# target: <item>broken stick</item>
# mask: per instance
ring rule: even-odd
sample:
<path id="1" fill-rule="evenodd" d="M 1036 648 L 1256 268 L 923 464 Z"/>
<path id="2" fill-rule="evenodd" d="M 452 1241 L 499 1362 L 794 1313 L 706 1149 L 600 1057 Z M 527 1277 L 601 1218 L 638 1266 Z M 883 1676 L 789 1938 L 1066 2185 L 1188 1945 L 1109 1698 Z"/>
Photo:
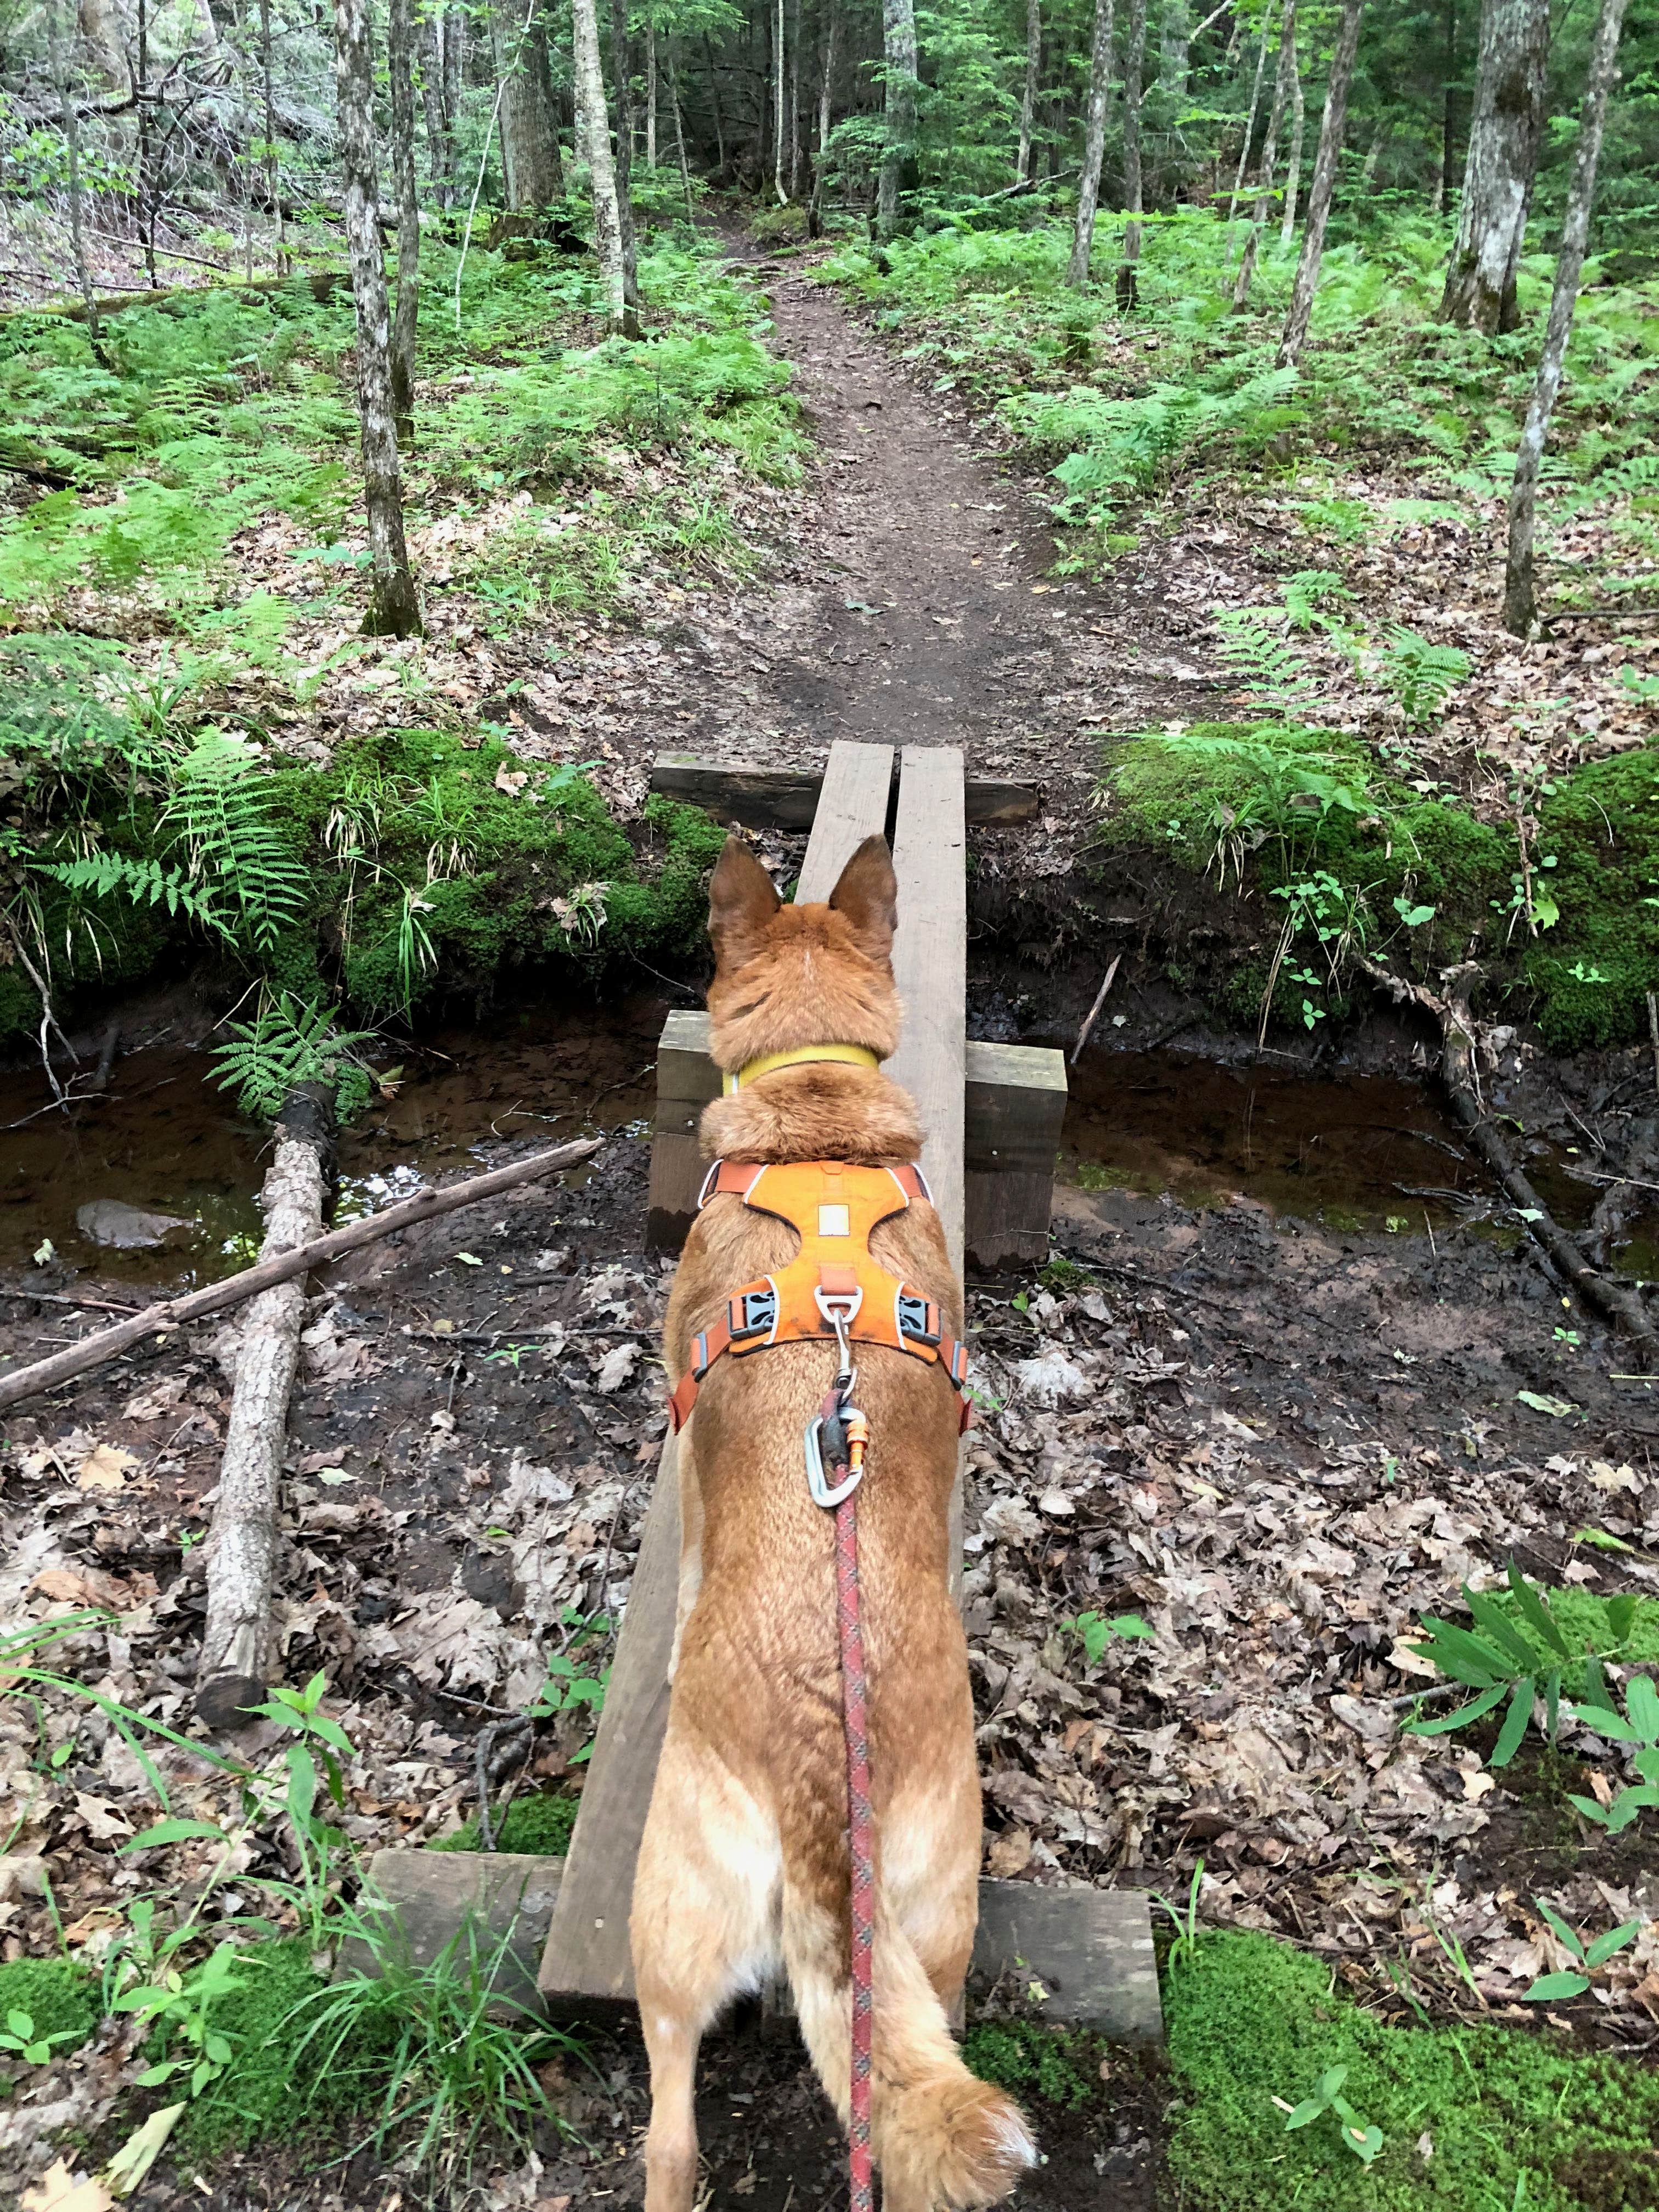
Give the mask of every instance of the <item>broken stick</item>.
<path id="1" fill-rule="evenodd" d="M 206 1607 L 198 1672 L 196 1713 L 212 1729 L 243 1725 L 268 1693 L 270 1607 L 283 1466 L 289 1405 L 307 1309 L 304 1279 L 297 1275 L 264 1290 L 250 1303 L 243 1325 L 216 1503 L 205 1553 Z M 335 1119 L 326 1086 L 312 1085 L 290 1096 L 276 1124 L 275 1153 L 260 1195 L 265 1222 L 261 1261 L 291 1254 L 318 1241 L 332 1181 Z"/>
<path id="2" fill-rule="evenodd" d="M 540 1176 L 580 1164 L 601 1148 L 602 1139 L 578 1139 L 456 1184 L 430 1190 L 333 1231 L 297 1250 L 262 1261 L 252 1268 L 171 1301 L 155 1304 L 48 1358 L 0 1378 L 0 1410 L 88 1371 L 151 1336 L 244 1301 L 272 1285 L 300 1276 L 396 1231 L 482 1200 Z"/>

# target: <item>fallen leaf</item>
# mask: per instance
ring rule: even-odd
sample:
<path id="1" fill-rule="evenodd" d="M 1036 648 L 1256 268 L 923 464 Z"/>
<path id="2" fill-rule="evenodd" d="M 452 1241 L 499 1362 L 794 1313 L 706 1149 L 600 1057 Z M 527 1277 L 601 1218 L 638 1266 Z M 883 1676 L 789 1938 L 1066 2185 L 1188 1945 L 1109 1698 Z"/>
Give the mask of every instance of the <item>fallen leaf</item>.
<path id="1" fill-rule="evenodd" d="M 66 2162 L 60 2159 L 48 2168 L 37 2186 L 23 2192 L 21 2200 L 22 2212 L 109 2212 L 116 2200 L 100 2181 L 95 2179 L 76 2179 Z"/>
<path id="2" fill-rule="evenodd" d="M 1522 1389 L 1516 1393 L 1517 1401 L 1533 1409 L 1554 1418 L 1565 1418 L 1581 1410 L 1574 1402 Z"/>
<path id="3" fill-rule="evenodd" d="M 622 1389 L 631 1376 L 640 1355 L 638 1342 L 631 1340 L 614 1347 L 604 1356 L 594 1386 L 600 1394 L 609 1394 Z"/>
<path id="4" fill-rule="evenodd" d="M 1589 1479 L 1595 1486 L 1604 1491 L 1624 1490 L 1634 1496 L 1640 1496 L 1643 1486 L 1629 1464 L 1621 1464 L 1616 1468 L 1602 1460 L 1589 1462 Z"/>
<path id="5" fill-rule="evenodd" d="M 453 1255 L 459 1261 L 472 1267 L 480 1267 L 484 1263 L 477 1256 L 468 1252 L 461 1251 Z"/>
<path id="6" fill-rule="evenodd" d="M 118 1492 L 124 1486 L 128 1471 L 139 1464 L 136 1455 L 118 1447 L 100 1443 L 81 1463 L 76 1474 L 77 1486 L 82 1489 L 104 1492 Z"/>
<path id="7" fill-rule="evenodd" d="M 993 1879 L 1012 1879 L 1018 1875 L 1029 1863 L 1032 1856 L 1033 1838 L 1024 1827 L 1016 1826 L 1002 1832 L 992 1838 L 987 1855 L 987 1869 Z"/>

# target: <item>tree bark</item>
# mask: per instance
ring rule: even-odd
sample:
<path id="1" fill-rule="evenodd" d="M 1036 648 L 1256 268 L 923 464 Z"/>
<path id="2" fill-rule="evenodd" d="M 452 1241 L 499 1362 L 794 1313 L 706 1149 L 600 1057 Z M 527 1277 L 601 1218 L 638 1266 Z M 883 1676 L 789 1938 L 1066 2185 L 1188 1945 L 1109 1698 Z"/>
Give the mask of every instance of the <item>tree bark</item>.
<path id="1" fill-rule="evenodd" d="M 419 287 L 420 233 L 414 146 L 413 24 L 411 0 L 389 0 L 387 57 L 390 96 L 391 153 L 398 208 L 397 301 L 392 327 L 390 366 L 393 410 L 400 448 L 412 438 Z"/>
<path id="2" fill-rule="evenodd" d="M 774 188 L 780 205 L 787 205 L 788 195 L 786 188 L 784 167 L 785 128 L 786 31 L 784 0 L 775 0 L 774 33 Z"/>
<path id="3" fill-rule="evenodd" d="M 1093 237 L 1104 143 L 1106 117 L 1112 70 L 1115 28 L 1115 0 L 1096 0 L 1091 62 L 1091 78 L 1086 114 L 1084 157 L 1067 279 L 1072 287 L 1083 289 L 1090 281 Z"/>
<path id="4" fill-rule="evenodd" d="M 788 193 L 792 201 L 799 197 L 801 161 L 800 101 L 801 0 L 792 0 L 789 49 L 789 136 Z"/>
<path id="5" fill-rule="evenodd" d="M 67 183 L 72 255 L 76 282 L 83 304 L 90 348 L 100 366 L 107 368 L 97 299 L 88 262 L 85 241 L 79 117 L 71 82 L 69 35 L 64 22 L 65 0 L 48 0 L 47 23 L 50 62 L 59 102 L 60 120 L 65 144 Z"/>
<path id="6" fill-rule="evenodd" d="M 884 240 L 891 239 L 900 228 L 902 202 L 915 181 L 918 59 L 914 0 L 883 0 L 884 48 L 885 64 L 884 107 L 885 137 L 878 185 L 878 234 Z"/>
<path id="7" fill-rule="evenodd" d="M 612 158 L 609 117 L 600 58 L 596 0 L 573 0 L 574 68 L 579 116 L 590 173 L 596 246 L 606 302 L 606 317 L 611 330 L 631 337 L 638 335 L 637 318 L 629 301 L 616 173 Z"/>
<path id="8" fill-rule="evenodd" d="M 808 216 L 808 234 L 816 239 L 823 231 L 823 200 L 826 180 L 827 149 L 832 126 L 832 94 L 836 57 L 839 16 L 836 0 L 826 0 L 827 22 L 819 102 L 817 149 Z"/>
<path id="9" fill-rule="evenodd" d="M 1238 202 L 1242 195 L 1250 147 L 1254 136 L 1270 40 L 1270 21 L 1264 13 L 1249 106 L 1248 110 L 1237 164 L 1229 204 L 1227 220 L 1230 228 L 1236 217 Z"/>
<path id="10" fill-rule="evenodd" d="M 685 145 L 678 74 L 677 43 L 671 34 L 669 48 L 669 82 L 676 148 L 684 198 L 688 226 L 695 223 L 695 205 Z"/>
<path id="11" fill-rule="evenodd" d="M 1144 185 L 1140 128 L 1147 11 L 1146 0 L 1132 0 L 1124 86 L 1124 170 L 1126 222 L 1115 288 L 1119 307 L 1127 312 L 1135 307 L 1138 292 L 1137 266 L 1141 249 L 1142 225 L 1138 219 L 1144 210 Z"/>
<path id="12" fill-rule="evenodd" d="M 653 176 L 658 165 L 657 134 L 659 96 L 656 35 L 654 19 L 647 15 L 647 103 L 646 131 L 647 167 Z"/>
<path id="13" fill-rule="evenodd" d="M 718 70 L 709 35 L 704 32 L 702 41 L 706 66 L 709 81 L 711 107 L 716 138 L 717 167 L 716 177 L 723 180 L 726 172 L 726 158 L 722 106 L 720 101 Z"/>
<path id="14" fill-rule="evenodd" d="M 457 137 L 465 78 L 467 33 L 467 16 L 459 6 L 448 6 L 442 15 L 442 96 L 449 201 L 453 208 L 460 196 L 459 151 Z"/>
<path id="15" fill-rule="evenodd" d="M 1278 139 L 1296 70 L 1296 0 L 1285 0 L 1280 25 L 1279 54 L 1267 131 L 1261 155 L 1257 198 L 1233 294 L 1233 308 L 1242 311 L 1247 307 L 1261 243 L 1269 213 Z"/>
<path id="16" fill-rule="evenodd" d="M 150 187 L 152 163 L 150 144 L 152 126 L 149 99 L 149 0 L 137 0 L 137 69 L 135 88 L 137 101 L 137 198 L 147 276 L 151 290 L 159 289 L 154 234 L 154 208 Z"/>
<path id="17" fill-rule="evenodd" d="M 259 0 L 259 31 L 263 98 L 263 131 L 267 206 L 276 225 L 274 255 L 276 272 L 285 275 L 288 263 L 276 121 L 270 0 Z"/>
<path id="18" fill-rule="evenodd" d="M 1546 110 L 1546 73 L 1550 33 L 1550 0 L 1484 0 L 1474 97 L 1458 225 L 1441 307 L 1442 319 L 1492 335 L 1518 326 L 1516 279 L 1542 139 Z"/>
<path id="19" fill-rule="evenodd" d="M 197 1714 L 212 1729 L 241 1725 L 268 1692 L 270 1656 L 270 1608 L 288 1413 L 307 1308 L 303 1279 L 297 1276 L 262 1292 L 249 1305 L 243 1322 L 216 1504 L 205 1553 L 206 1606 L 198 1672 Z M 266 1224 L 260 1261 L 274 1260 L 315 1242 L 320 1234 L 331 1173 L 332 1113 L 325 1094 L 311 1085 L 289 1097 L 277 1126 L 275 1154 L 260 1195 Z"/>
<path id="20" fill-rule="evenodd" d="M 536 214 L 562 196 L 564 185 L 559 151 L 545 22 L 538 6 L 524 20 L 507 0 L 490 8 L 489 21 L 495 70 L 501 94 L 499 117 L 507 207 L 512 213 Z"/>
<path id="21" fill-rule="evenodd" d="M 1517 637 L 1528 635 L 1536 620 L 1534 550 L 1537 490 L 1544 447 L 1564 374 L 1565 361 L 1588 243 L 1607 102 L 1617 77 L 1617 53 L 1626 0 L 1601 0 L 1595 28 L 1544 344 L 1522 435 L 1510 497 L 1504 626 Z"/>
<path id="22" fill-rule="evenodd" d="M 0 1410 L 88 1371 L 159 1334 L 241 1303 L 275 1285 L 321 1267 L 343 1255 L 397 1231 L 493 1197 L 530 1181 L 581 1164 L 601 1148 L 600 1139 L 580 1139 L 441 1188 L 431 1189 L 330 1232 L 301 1250 L 271 1259 L 178 1298 L 158 1304 L 24 1368 L 0 1376 Z"/>
<path id="23" fill-rule="evenodd" d="M 611 0 L 611 26 L 612 64 L 617 90 L 615 182 L 618 227 L 621 238 L 625 305 L 630 314 L 637 314 L 637 248 L 631 192 L 631 176 L 635 125 L 631 46 L 629 29 L 629 0 Z"/>
<path id="24" fill-rule="evenodd" d="M 344 216 L 356 313 L 357 384 L 372 577 L 371 602 L 364 629 L 371 635 L 407 636 L 419 632 L 422 620 L 405 547 L 398 452 L 392 394 L 390 311 L 380 232 L 375 148 L 372 120 L 373 73 L 368 0 L 335 0 L 334 20 L 340 144 L 344 180 Z"/>
<path id="25" fill-rule="evenodd" d="M 1278 356 L 1279 366 L 1295 367 L 1306 338 L 1320 272 L 1326 230 L 1334 195 L 1346 128 L 1346 108 L 1355 62 L 1363 0 L 1345 0 L 1332 61 L 1310 197 L 1305 230 L 1289 313 Z"/>
<path id="26" fill-rule="evenodd" d="M 1292 111 L 1292 133 L 1287 168 L 1280 232 L 1280 248 L 1287 247 L 1292 240 L 1296 223 L 1305 131 L 1305 96 L 1297 54 L 1293 45 L 1291 56 L 1291 94 Z"/>
<path id="27" fill-rule="evenodd" d="M 1016 169 L 1016 183 L 1024 184 L 1030 179 L 1034 125 L 1041 70 L 1042 37 L 1041 0 L 1026 0 L 1026 59 Z"/>

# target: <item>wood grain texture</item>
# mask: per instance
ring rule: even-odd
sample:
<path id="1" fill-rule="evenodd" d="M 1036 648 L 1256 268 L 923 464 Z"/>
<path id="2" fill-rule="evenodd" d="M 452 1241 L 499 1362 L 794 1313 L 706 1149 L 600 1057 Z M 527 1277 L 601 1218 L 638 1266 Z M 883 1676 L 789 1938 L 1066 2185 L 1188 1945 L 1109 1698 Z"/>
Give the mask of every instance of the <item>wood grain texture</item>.
<path id="1" fill-rule="evenodd" d="M 797 904 L 826 901 L 848 858 L 866 836 L 885 834 L 893 770 L 893 748 L 837 740 L 831 745 L 808 848 L 795 894 Z"/>
<path id="2" fill-rule="evenodd" d="M 659 754 L 653 765 L 652 792 L 701 808 L 720 821 L 749 827 L 799 830 L 812 825 L 823 778 L 822 770 L 726 763 L 688 754 Z M 999 779 L 969 776 L 964 782 L 965 818 L 969 827 L 1012 826 L 1036 818 L 1041 799 L 1036 787 Z"/>
<path id="3" fill-rule="evenodd" d="M 963 1147 L 965 1063 L 966 855 L 962 752 L 957 748 L 906 746 L 903 753 L 893 859 L 898 879 L 898 918 L 892 964 L 904 1011 L 900 1047 L 885 1071 L 909 1093 L 918 1108 L 924 1132 L 923 1164 L 957 1275 L 963 1268 L 965 1216 Z"/>
<path id="4" fill-rule="evenodd" d="M 969 1978 L 969 1991 L 983 1991 L 1010 1970 L 1018 1971 L 1023 1986 L 1038 1983 L 1046 1994 L 1035 2008 L 1038 2018 L 1087 2027 L 1113 2040 L 1148 2046 L 1162 2043 L 1164 2032 L 1148 1897 L 1139 1891 L 1105 1891 L 1086 1887 L 1053 1888 L 1012 1881 L 984 1881 L 980 1884 L 980 1916 Z"/>

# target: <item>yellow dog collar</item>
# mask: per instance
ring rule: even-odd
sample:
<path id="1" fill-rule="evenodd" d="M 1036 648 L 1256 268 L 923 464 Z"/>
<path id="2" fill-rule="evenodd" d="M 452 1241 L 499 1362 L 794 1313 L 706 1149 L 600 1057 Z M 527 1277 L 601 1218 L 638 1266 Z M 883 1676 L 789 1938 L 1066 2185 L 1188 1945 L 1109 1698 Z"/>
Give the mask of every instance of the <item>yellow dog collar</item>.
<path id="1" fill-rule="evenodd" d="M 778 1051 L 753 1060 L 734 1073 L 727 1073 L 724 1079 L 725 1093 L 731 1096 L 764 1074 L 789 1066 L 815 1062 L 838 1062 L 874 1068 L 879 1067 L 879 1055 L 872 1048 L 854 1044 L 820 1044 Z"/>

